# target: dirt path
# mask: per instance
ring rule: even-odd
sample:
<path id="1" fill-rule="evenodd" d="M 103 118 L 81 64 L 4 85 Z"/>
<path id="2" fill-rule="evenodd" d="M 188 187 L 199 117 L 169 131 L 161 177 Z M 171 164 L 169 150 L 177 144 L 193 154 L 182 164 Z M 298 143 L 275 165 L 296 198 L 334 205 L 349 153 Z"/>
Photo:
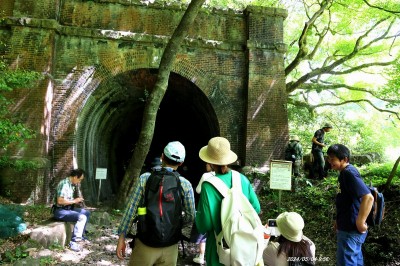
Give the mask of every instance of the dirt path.
<path id="1" fill-rule="evenodd" d="M 23 250 L 29 252 L 29 257 L 22 259 L 18 259 L 17 264 L 5 263 L 0 260 L 0 264 L 5 265 L 61 265 L 59 266 L 69 265 L 128 265 L 129 257 L 131 253 L 131 249 L 128 246 L 126 253 L 126 260 L 120 261 L 115 254 L 116 246 L 118 240 L 117 231 L 117 222 L 115 225 L 108 228 L 96 225 L 90 225 L 91 230 L 89 234 L 90 242 L 82 245 L 82 251 L 78 252 L 73 251 L 67 248 L 50 248 L 52 249 L 36 248 L 33 247 Z M 179 243 L 179 256 L 177 266 L 191 265 L 199 265 L 192 262 L 192 260 L 195 254 L 195 245 L 185 242 L 184 241 L 186 257 L 183 257 L 183 252 L 182 245 Z M 10 250 L 21 244 L 21 239 L 19 243 L 15 242 L 13 243 L 7 242 L 8 247 L 4 246 L 0 248 L 6 250 Z M 26 238 L 22 241 L 26 242 Z"/>

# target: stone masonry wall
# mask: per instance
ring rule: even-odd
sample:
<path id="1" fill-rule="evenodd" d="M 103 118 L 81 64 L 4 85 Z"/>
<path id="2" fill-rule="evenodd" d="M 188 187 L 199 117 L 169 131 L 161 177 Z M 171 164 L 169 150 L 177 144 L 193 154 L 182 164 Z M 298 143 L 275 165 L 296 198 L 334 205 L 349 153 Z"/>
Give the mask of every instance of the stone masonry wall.
<path id="1" fill-rule="evenodd" d="M 7 17 L 0 25 L 0 37 L 8 46 L 0 52 L 12 67 L 31 69 L 44 73 L 45 77 L 36 88 L 27 92 L 15 92 L 13 96 L 18 102 L 14 111 L 32 128 L 38 132 L 36 139 L 27 143 L 25 148 L 14 152 L 17 156 L 40 157 L 50 161 L 49 175 L 45 178 L 40 201 L 51 201 L 51 189 L 73 167 L 80 166 L 80 162 L 104 161 L 105 157 L 98 158 L 90 153 L 98 155 L 108 147 L 90 144 L 102 134 L 112 134 L 112 130 L 101 130 L 112 124 L 111 109 L 103 108 L 95 114 L 84 111 L 98 108 L 100 103 L 110 107 L 117 98 L 120 102 L 128 95 L 112 81 L 119 75 L 137 69 L 157 69 L 166 44 L 185 11 L 183 6 L 142 5 L 135 1 L 111 0 L 81 1 L 67 0 L 3 0 Z M 283 43 L 283 22 L 287 12 L 279 9 L 248 7 L 242 14 L 231 11 L 205 11 L 200 12 L 181 48 L 172 71 L 190 81 L 204 93 L 216 114 L 220 135 L 229 139 L 233 149 L 245 164 L 264 166 L 272 159 L 279 159 L 283 154 L 283 149 L 288 137 L 283 58 L 285 47 Z M 93 138 L 82 140 L 78 132 L 81 119 L 97 121 L 98 128 L 91 132 Z M 129 96 L 132 103 L 139 102 L 137 96 Z M 90 113 L 91 117 L 86 118 L 79 115 Z"/>
<path id="2" fill-rule="evenodd" d="M 249 161 L 258 163 L 258 165 L 264 166 L 273 159 L 280 159 L 283 153 L 283 142 L 287 137 L 288 127 L 287 120 L 284 64 L 282 55 L 285 51 L 286 47 L 283 42 L 283 30 L 282 25 L 285 18 L 286 11 L 277 9 L 263 9 L 250 7 L 247 9 L 248 15 L 248 20 L 249 38 L 247 42 L 249 53 L 249 78 L 247 108 L 247 128 L 246 157 Z"/>

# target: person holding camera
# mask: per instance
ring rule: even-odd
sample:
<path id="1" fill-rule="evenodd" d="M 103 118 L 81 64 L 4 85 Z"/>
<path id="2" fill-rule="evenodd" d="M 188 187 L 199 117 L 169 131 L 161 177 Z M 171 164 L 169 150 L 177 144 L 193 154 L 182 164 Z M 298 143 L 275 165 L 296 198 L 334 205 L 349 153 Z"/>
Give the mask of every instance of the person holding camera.
<path id="1" fill-rule="evenodd" d="M 277 230 L 280 234 L 275 241 L 269 241 L 268 245 L 263 253 L 263 260 L 265 265 L 270 266 L 304 265 L 315 265 L 315 245 L 310 239 L 303 235 L 304 221 L 302 217 L 297 212 L 284 212 L 277 217 L 276 222 Z M 271 227 L 269 232 L 275 232 Z"/>

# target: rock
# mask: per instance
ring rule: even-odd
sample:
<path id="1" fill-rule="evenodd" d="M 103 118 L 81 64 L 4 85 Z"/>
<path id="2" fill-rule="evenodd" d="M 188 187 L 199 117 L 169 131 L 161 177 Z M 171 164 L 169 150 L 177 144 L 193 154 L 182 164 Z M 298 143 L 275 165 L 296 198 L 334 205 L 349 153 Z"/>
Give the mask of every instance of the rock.
<path id="1" fill-rule="evenodd" d="M 40 259 L 29 257 L 26 258 L 21 260 L 16 261 L 13 265 L 14 266 L 20 266 L 24 265 L 33 266 L 39 266 L 41 265 L 40 260 Z"/>
<path id="2" fill-rule="evenodd" d="M 110 215 L 106 212 L 92 212 L 91 215 L 90 219 L 90 223 L 106 227 L 109 227 L 111 224 L 111 219 Z"/>
<path id="3" fill-rule="evenodd" d="M 48 248 L 52 245 L 56 244 L 57 245 L 64 246 L 68 244 L 72 236 L 73 229 L 74 223 L 65 222 L 57 221 L 50 219 L 45 222 L 37 228 L 33 229 L 30 235 L 30 238 L 41 244 L 43 247 Z"/>
<path id="4" fill-rule="evenodd" d="M 37 256 L 39 257 L 43 257 L 52 256 L 53 254 L 54 253 L 50 250 L 48 249 L 45 249 L 38 251 Z"/>
<path id="5" fill-rule="evenodd" d="M 355 165 L 359 165 L 359 166 L 367 164 L 372 163 L 374 160 L 370 154 L 365 154 L 363 155 L 355 155 L 351 156 L 351 163 Z"/>

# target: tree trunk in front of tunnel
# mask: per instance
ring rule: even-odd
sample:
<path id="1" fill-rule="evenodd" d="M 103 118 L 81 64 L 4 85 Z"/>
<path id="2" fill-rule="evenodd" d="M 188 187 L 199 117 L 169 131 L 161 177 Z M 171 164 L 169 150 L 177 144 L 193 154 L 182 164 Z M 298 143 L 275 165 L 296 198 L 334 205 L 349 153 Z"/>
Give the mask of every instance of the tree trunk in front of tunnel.
<path id="1" fill-rule="evenodd" d="M 167 89 L 170 72 L 174 63 L 182 41 L 186 36 L 189 29 L 193 23 L 205 0 L 192 0 L 184 14 L 179 24 L 175 30 L 165 49 L 161 60 L 156 83 L 149 97 L 146 102 L 145 108 L 143 113 L 142 128 L 131 159 L 121 184 L 117 200 L 117 208 L 121 209 L 125 207 L 125 202 L 134 184 L 138 179 L 144 162 L 150 147 L 153 138 L 156 118 L 158 109 Z"/>

